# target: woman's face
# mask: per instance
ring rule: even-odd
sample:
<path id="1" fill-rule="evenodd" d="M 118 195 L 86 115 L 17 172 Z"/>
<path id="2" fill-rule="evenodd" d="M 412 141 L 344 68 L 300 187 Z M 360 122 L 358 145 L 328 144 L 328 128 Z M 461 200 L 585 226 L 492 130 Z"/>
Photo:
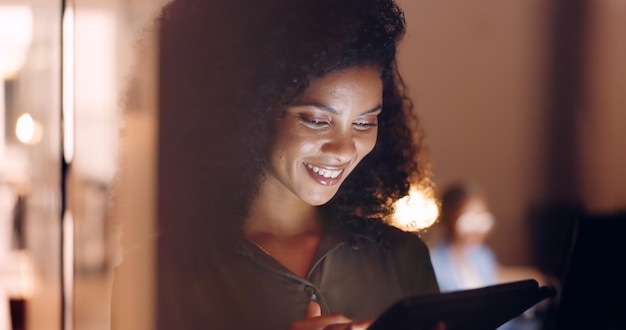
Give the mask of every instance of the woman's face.
<path id="1" fill-rule="evenodd" d="M 336 193 L 341 184 L 357 165 L 375 146 L 378 130 L 377 126 L 382 104 L 382 83 L 378 69 L 371 67 L 354 67 L 331 73 L 321 78 L 314 79 L 302 96 L 289 106 L 276 123 L 274 140 L 271 150 L 269 162 L 263 187 L 265 191 L 270 191 L 283 200 L 296 197 L 310 205 L 321 205 L 329 201 Z"/>

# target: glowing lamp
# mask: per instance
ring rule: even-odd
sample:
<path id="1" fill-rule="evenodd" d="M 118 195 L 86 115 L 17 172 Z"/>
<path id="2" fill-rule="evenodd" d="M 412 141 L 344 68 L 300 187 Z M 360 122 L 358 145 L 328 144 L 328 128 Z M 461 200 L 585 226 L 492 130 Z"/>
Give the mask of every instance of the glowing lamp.
<path id="1" fill-rule="evenodd" d="M 436 220 L 439 214 L 439 209 L 436 199 L 428 196 L 422 191 L 416 188 L 412 188 L 408 195 L 399 200 L 395 204 L 396 211 L 393 216 L 392 225 L 397 227 L 406 231 L 418 231 L 430 227 Z"/>

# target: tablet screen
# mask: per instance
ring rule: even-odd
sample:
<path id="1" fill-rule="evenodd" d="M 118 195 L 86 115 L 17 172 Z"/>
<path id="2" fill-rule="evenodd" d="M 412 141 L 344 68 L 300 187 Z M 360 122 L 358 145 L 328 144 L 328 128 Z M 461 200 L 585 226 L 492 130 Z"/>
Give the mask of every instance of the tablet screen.
<path id="1" fill-rule="evenodd" d="M 431 329 L 438 322 L 443 322 L 446 326 L 446 330 L 465 329 L 494 329 L 511 319 L 519 315 L 543 299 L 556 295 L 555 288 L 548 286 L 540 287 L 536 280 L 524 280 L 467 290 L 445 293 L 416 296 L 403 299 L 394 304 L 387 310 L 370 326 L 369 330 L 405 330 Z"/>

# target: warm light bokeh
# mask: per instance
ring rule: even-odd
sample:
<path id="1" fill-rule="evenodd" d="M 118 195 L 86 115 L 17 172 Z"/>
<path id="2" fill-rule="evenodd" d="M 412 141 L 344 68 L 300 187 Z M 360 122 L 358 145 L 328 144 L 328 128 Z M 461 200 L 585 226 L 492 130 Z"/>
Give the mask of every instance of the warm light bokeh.
<path id="1" fill-rule="evenodd" d="M 32 39 L 33 21 L 32 12 L 31 8 L 27 6 L 11 5 L 0 5 L 0 49 L 3 49 L 0 53 L 0 78 L 9 78 L 15 76 L 24 63 L 27 51 Z"/>
<path id="2" fill-rule="evenodd" d="M 34 120 L 30 114 L 22 114 L 18 119 L 16 123 L 16 137 L 22 142 L 26 144 L 33 144 L 37 143 L 41 140 L 42 136 L 42 129 L 40 124 Z"/>
<path id="3" fill-rule="evenodd" d="M 393 218 L 392 224 L 397 227 L 406 231 L 418 231 L 429 227 L 434 224 L 439 214 L 438 204 L 435 198 L 429 196 L 422 191 L 416 188 L 412 188 L 408 195 L 397 201 L 395 205 L 396 209 Z"/>

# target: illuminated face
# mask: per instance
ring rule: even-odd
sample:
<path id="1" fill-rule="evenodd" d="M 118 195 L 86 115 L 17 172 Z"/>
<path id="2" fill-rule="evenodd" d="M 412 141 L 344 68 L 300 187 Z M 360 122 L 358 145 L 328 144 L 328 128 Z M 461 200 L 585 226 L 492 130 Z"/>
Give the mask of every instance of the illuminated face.
<path id="1" fill-rule="evenodd" d="M 331 73 L 321 78 L 314 79 L 301 97 L 287 107 L 283 116 L 276 122 L 275 135 L 263 188 L 286 201 L 295 197 L 311 205 L 321 205 L 327 202 L 334 196 L 345 179 L 365 156 L 374 148 L 377 137 L 377 117 L 381 113 L 382 97 L 382 83 L 378 70 L 371 67 L 354 67 Z"/>
<path id="2" fill-rule="evenodd" d="M 455 225 L 457 237 L 466 243 L 471 244 L 478 244 L 482 243 L 493 226 L 495 221 L 493 216 L 490 212 L 484 199 L 479 197 L 472 197 L 467 200 L 460 213 Z"/>

